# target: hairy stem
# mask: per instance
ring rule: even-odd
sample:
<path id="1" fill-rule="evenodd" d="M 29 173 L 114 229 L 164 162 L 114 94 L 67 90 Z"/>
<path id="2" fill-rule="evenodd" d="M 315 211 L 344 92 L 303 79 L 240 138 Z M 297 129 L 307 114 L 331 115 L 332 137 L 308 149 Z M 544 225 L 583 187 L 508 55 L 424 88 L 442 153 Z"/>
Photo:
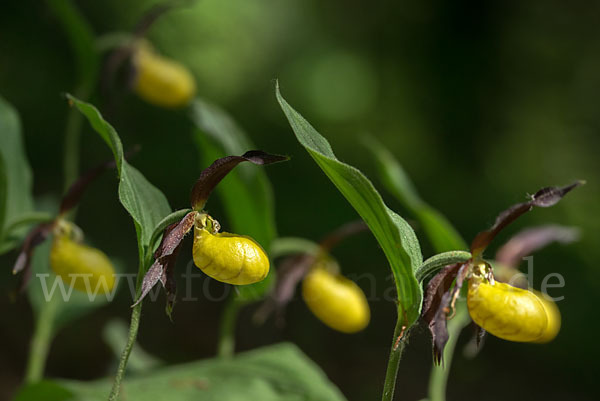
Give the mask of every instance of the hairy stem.
<path id="1" fill-rule="evenodd" d="M 404 320 L 399 317 L 395 328 L 388 363 L 384 385 L 384 388 L 382 397 L 382 401 L 392 401 L 394 393 L 399 365 L 406 341 L 408 333 L 407 334 L 407 329 L 404 325 Z"/>
<path id="2" fill-rule="evenodd" d="M 113 380 L 113 385 L 108 400 L 110 401 L 114 401 L 118 400 L 122 381 L 124 377 L 131 352 L 136 340 L 139 328 L 142 307 L 143 301 L 133 307 L 127 341 L 124 349 L 122 352 L 116 374 Z M 140 296 L 143 279 L 146 271 L 146 266 L 149 266 L 152 260 L 152 253 L 140 245 L 139 249 L 139 262 L 136 286 L 136 300 Z"/>
<path id="3" fill-rule="evenodd" d="M 121 355 L 118 368 L 114 378 L 112 389 L 108 399 L 110 401 L 117 401 L 121 387 L 121 383 L 124 377 L 127 365 L 131 351 L 136 340 L 139 327 L 140 317 L 143 303 L 141 302 L 134 307 L 132 312 L 127 342 Z"/>
<path id="4" fill-rule="evenodd" d="M 241 304 L 236 298 L 235 296 L 231 296 L 226 305 L 221 319 L 219 337 L 217 349 L 217 355 L 220 357 L 232 357 L 235 351 L 235 334 L 236 322 Z"/>
<path id="5" fill-rule="evenodd" d="M 54 332 L 54 321 L 58 308 L 58 302 L 53 298 L 44 304 L 44 307 L 40 310 L 37 318 L 33 335 L 30 345 L 29 357 L 26 369 L 25 378 L 25 383 L 32 383 L 40 381 L 43 377 L 47 357 Z"/>

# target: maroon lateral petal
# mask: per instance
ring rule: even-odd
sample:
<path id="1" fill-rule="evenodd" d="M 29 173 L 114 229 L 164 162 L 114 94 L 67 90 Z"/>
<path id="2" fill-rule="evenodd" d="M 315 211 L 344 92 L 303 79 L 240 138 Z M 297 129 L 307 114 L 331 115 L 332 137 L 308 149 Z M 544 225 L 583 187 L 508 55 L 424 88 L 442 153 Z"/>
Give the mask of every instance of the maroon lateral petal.
<path id="1" fill-rule="evenodd" d="M 465 263 L 460 265 L 455 275 L 455 280 L 454 287 L 443 294 L 435 310 L 430 306 L 429 316 L 434 311 L 435 313 L 429 322 L 429 328 L 432 335 L 434 363 L 439 365 L 443 360 L 443 352 L 449 337 L 447 329 L 447 322 L 450 309 L 455 307 L 454 303 L 459 294 L 465 279 L 469 271 L 470 263 Z"/>
<path id="2" fill-rule="evenodd" d="M 490 229 L 478 233 L 471 244 L 471 252 L 474 258 L 478 258 L 489 244 L 502 229 L 514 221 L 519 217 L 530 210 L 534 207 L 551 207 L 557 203 L 569 192 L 573 189 L 585 183 L 584 181 L 578 181 L 564 187 L 549 187 L 543 188 L 534 194 L 529 201 L 517 204 L 512 206 L 498 215 L 494 224 Z"/>
<path id="3" fill-rule="evenodd" d="M 114 159 L 112 159 L 101 164 L 87 171 L 80 176 L 78 178 L 69 188 L 63 197 L 60 205 L 59 214 L 62 215 L 69 211 L 79 203 L 85 191 L 92 182 L 94 181 L 105 171 L 116 167 L 116 163 Z M 139 146 L 136 146 L 125 154 L 126 160 L 139 151 Z"/>
<path id="4" fill-rule="evenodd" d="M 462 264 L 454 264 L 446 266 L 430 280 L 426 288 L 422 311 L 422 317 L 425 322 L 429 324 L 434 318 L 444 295 L 450 288 L 456 277 L 456 276 Z"/>
<path id="5" fill-rule="evenodd" d="M 162 280 L 163 285 L 167 291 L 167 308 L 172 307 L 174 301 L 175 283 L 172 272 L 175 264 L 181 242 L 187 233 L 193 228 L 195 219 L 197 212 L 193 211 L 185 216 L 180 222 L 169 225 L 165 230 L 161 242 L 154 255 L 155 261 L 148 270 L 145 275 L 142 283 L 141 294 L 132 307 L 140 303 L 149 292 L 158 282 Z"/>
<path id="6" fill-rule="evenodd" d="M 22 247 L 18 255 L 12 270 L 13 274 L 16 274 L 22 271 L 23 273 L 23 277 L 19 286 L 19 291 L 23 291 L 30 280 L 31 276 L 31 262 L 35 248 L 46 240 L 51 233 L 54 223 L 54 222 L 45 223 L 38 225 L 31 230 L 24 240 Z"/>
<path id="7" fill-rule="evenodd" d="M 546 225 L 523 230 L 514 236 L 504 245 L 497 251 L 495 259 L 506 267 L 517 267 L 523 258 L 553 242 L 557 242 L 565 244 L 576 241 L 579 237 L 579 232 L 577 229 L 555 225 Z"/>
<path id="8" fill-rule="evenodd" d="M 216 160 L 208 167 L 202 171 L 192 190 L 191 199 L 191 203 L 194 210 L 201 210 L 204 206 L 210 194 L 219 182 L 236 166 L 240 163 L 246 161 L 258 165 L 265 165 L 285 161 L 289 159 L 287 156 L 274 155 L 258 150 L 253 150 L 245 153 L 241 156 L 228 156 Z"/>

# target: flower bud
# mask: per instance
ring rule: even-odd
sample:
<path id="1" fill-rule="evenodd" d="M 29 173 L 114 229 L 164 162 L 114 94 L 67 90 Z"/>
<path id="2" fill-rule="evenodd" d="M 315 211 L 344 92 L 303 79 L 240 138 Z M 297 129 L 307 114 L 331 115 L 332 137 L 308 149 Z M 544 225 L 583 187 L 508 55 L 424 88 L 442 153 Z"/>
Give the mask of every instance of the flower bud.
<path id="1" fill-rule="evenodd" d="M 252 284 L 263 280 L 268 274 L 270 265 L 268 257 L 260 245 L 250 237 L 227 233 L 221 233 L 213 234 L 204 228 L 196 226 L 194 232 L 193 259 L 196 266 L 209 276 L 219 281 L 231 284 L 240 285 Z"/>
<path id="2" fill-rule="evenodd" d="M 106 255 L 102 251 L 79 243 L 71 239 L 69 235 L 59 234 L 54 238 L 50 254 L 50 265 L 55 274 L 59 276 L 66 283 L 73 286 L 74 289 L 84 292 L 93 291 L 91 292 L 106 293 L 112 291 L 115 283 L 115 271 L 112 264 Z"/>
<path id="3" fill-rule="evenodd" d="M 370 309 L 365 295 L 358 285 L 352 281 L 340 275 L 334 275 L 318 264 L 304 279 L 302 285 L 302 296 L 309 309 L 326 325 L 336 330 L 346 333 L 353 333 L 362 330 L 368 325 L 370 318 Z"/>
<path id="4" fill-rule="evenodd" d="M 174 108 L 186 106 L 194 96 L 196 92 L 196 86 L 194 78 L 188 69 L 181 64 L 175 61 L 164 57 L 156 53 L 146 44 L 142 44 L 135 52 L 133 60 L 135 68 L 135 73 L 134 90 L 139 96 L 148 102 L 161 107 Z"/>

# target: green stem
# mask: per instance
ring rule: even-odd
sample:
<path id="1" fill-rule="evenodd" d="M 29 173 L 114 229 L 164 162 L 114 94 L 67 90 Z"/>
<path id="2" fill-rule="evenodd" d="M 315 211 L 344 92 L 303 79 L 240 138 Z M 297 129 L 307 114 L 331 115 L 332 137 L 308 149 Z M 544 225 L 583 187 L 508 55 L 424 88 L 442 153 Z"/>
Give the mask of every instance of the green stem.
<path id="1" fill-rule="evenodd" d="M 142 306 L 143 302 L 140 302 L 133 308 L 129 328 L 127 341 L 124 349 L 122 352 L 116 374 L 113 380 L 112 388 L 108 400 L 110 401 L 114 401 L 118 400 L 119 393 L 121 388 L 121 384 L 124 377 L 131 352 L 136 340 L 139 328 Z M 138 250 L 139 252 L 139 261 L 138 272 L 136 282 L 136 299 L 140 296 L 143 279 L 146 271 L 145 267 L 151 263 L 152 259 L 152 252 L 144 249 L 140 246 Z"/>
<path id="2" fill-rule="evenodd" d="M 48 5 L 60 22 L 74 54 L 78 72 L 77 81 L 74 92 L 77 97 L 87 100 L 95 87 L 99 71 L 100 58 L 95 45 L 95 36 L 90 25 L 71 1 L 63 0 L 47 0 Z M 64 159 L 63 163 L 64 185 L 66 191 L 78 176 L 80 135 L 84 116 L 72 108 L 68 113 L 64 144 Z"/>
<path id="3" fill-rule="evenodd" d="M 403 325 L 404 321 L 403 319 L 399 317 L 395 328 L 388 363 L 384 385 L 384 388 L 382 397 L 382 401 L 392 401 L 396 384 L 399 365 L 408 335 L 408 329 Z"/>
<path id="4" fill-rule="evenodd" d="M 33 336 L 30 345 L 29 357 L 26 369 L 25 380 L 26 383 L 34 383 L 40 381 L 43 377 L 47 357 L 53 337 L 54 327 L 54 320 L 58 310 L 58 302 L 53 298 L 45 303 L 43 308 L 39 312 L 37 319 Z"/>
<path id="5" fill-rule="evenodd" d="M 457 312 L 453 319 L 448 321 L 448 331 L 449 337 L 444 349 L 443 356 L 443 365 L 433 365 L 430 377 L 428 392 L 428 401 L 445 401 L 446 390 L 449 373 L 451 368 L 452 360 L 459 335 L 462 330 L 470 321 L 469 315 L 465 304 L 459 304 L 457 307 Z"/>
<path id="6" fill-rule="evenodd" d="M 125 374 L 126 368 L 132 349 L 137 337 L 142 307 L 142 301 L 133 308 L 126 346 L 125 347 L 121 355 L 118 368 L 114 378 L 112 389 L 108 399 L 110 401 L 117 401 L 121 387 L 121 383 Z"/>
<path id="7" fill-rule="evenodd" d="M 219 337 L 217 349 L 217 355 L 220 357 L 228 358 L 233 356 L 235 351 L 235 334 L 236 322 L 241 304 L 236 298 L 235 296 L 231 296 L 226 305 L 221 319 Z"/>
<path id="8" fill-rule="evenodd" d="M 75 108 L 70 108 L 68 112 L 67 121 L 63 146 L 64 151 L 63 160 L 64 190 L 67 190 L 77 178 L 78 174 L 80 157 L 79 151 L 80 147 L 81 131 L 83 120 L 82 114 L 78 112 Z M 85 99 L 89 96 L 85 95 L 80 97 Z"/>

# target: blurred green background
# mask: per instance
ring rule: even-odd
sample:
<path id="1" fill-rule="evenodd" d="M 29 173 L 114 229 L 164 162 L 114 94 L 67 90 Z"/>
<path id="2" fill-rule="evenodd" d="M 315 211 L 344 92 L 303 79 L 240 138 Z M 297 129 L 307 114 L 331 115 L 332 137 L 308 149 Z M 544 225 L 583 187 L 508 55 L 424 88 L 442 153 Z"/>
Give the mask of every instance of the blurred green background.
<path id="1" fill-rule="evenodd" d="M 600 176 L 600 27 L 597 22 L 600 3 L 547 1 L 513 2 L 425 1 L 421 2 L 277 0 L 201 0 L 166 14 L 149 30 L 149 38 L 162 53 L 187 65 L 197 78 L 198 94 L 226 108 L 262 150 L 292 155 L 291 162 L 267 168 L 275 190 L 279 235 L 317 239 L 343 223 L 358 217 L 295 139 L 274 97 L 274 78 L 278 78 L 284 95 L 331 143 L 339 158 L 362 169 L 378 186 L 374 166 L 358 139 L 362 135 L 374 135 L 399 158 L 424 198 L 448 216 L 467 240 L 491 224 L 499 211 L 541 187 L 585 179 L 589 183 L 552 209 L 537 209 L 506 230 L 495 246 L 524 226 L 550 222 L 580 227 L 583 239 L 575 245 L 550 247 L 535 256 L 534 284 L 538 287 L 546 273 L 560 272 L 567 285 L 559 291 L 564 329 L 550 345 L 515 344 L 489 337 L 476 359 L 466 359 L 461 352 L 471 333 L 463 332 L 448 386 L 449 400 L 597 399 L 597 346 L 599 292 Z M 16 107 L 22 118 L 27 152 L 34 171 L 36 196 L 60 196 L 62 188 L 62 141 L 68 107 L 60 94 L 74 89 L 76 72 L 72 52 L 56 19 L 43 2 L 24 0 L 0 5 L 0 94 Z M 254 306 L 244 309 L 239 319 L 238 350 L 243 350 L 283 340 L 292 341 L 318 363 L 351 401 L 379 398 L 395 319 L 395 304 L 381 300 L 372 302 L 372 324 L 356 336 L 335 333 L 316 320 L 298 299 L 289 306 L 282 331 L 271 322 L 255 328 L 251 321 Z M 143 149 L 131 162 L 165 193 L 174 208 L 187 207 L 190 188 L 201 169 L 211 162 L 198 157 L 185 113 L 158 109 L 121 90 L 108 117 L 128 147 L 139 143 Z M 173 324 L 164 314 L 162 302 L 145 306 L 138 340 L 146 350 L 172 363 L 214 356 L 219 318 L 225 303 L 202 300 L 178 303 Z M 60 331 L 48 359 L 47 376 L 81 379 L 94 379 L 112 372 L 115 359 L 99 335 L 104 324 L 115 315 L 128 319 L 130 301 L 123 290 L 116 301 Z M 76 221 L 97 246 L 135 272 L 137 264 L 135 234 L 131 221 L 117 200 L 115 175 L 107 174 L 85 196 Z M 1 297 L 0 400 L 9 397 L 21 382 L 32 325 L 31 311 L 24 298 L 13 304 Z M 343 243 L 335 252 L 346 275 L 370 272 L 378 279 L 374 294 L 381 298 L 393 284 L 385 259 L 372 235 L 362 234 Z M 415 330 L 400 368 L 397 399 L 416 400 L 425 397 L 431 358 L 429 334 L 425 327 Z M 154 1 L 80 1 L 76 3 L 98 34 L 130 30 Z M 83 169 L 112 157 L 86 124 L 81 146 Z M 17 282 L 9 273 L 15 253 L 1 257 L 5 273 L 0 276 L 0 290 L 6 294 Z M 207 205 L 212 215 L 222 215 L 217 196 Z M 191 253 L 189 242 L 178 263 L 183 271 Z M 224 286 L 212 280 L 209 288 L 215 296 L 223 292 Z M 97 93 L 91 100 L 103 111 L 107 100 Z M 402 213 L 394 199 L 383 192 L 388 205 Z M 423 240 L 424 256 L 431 256 L 431 247 Z"/>

